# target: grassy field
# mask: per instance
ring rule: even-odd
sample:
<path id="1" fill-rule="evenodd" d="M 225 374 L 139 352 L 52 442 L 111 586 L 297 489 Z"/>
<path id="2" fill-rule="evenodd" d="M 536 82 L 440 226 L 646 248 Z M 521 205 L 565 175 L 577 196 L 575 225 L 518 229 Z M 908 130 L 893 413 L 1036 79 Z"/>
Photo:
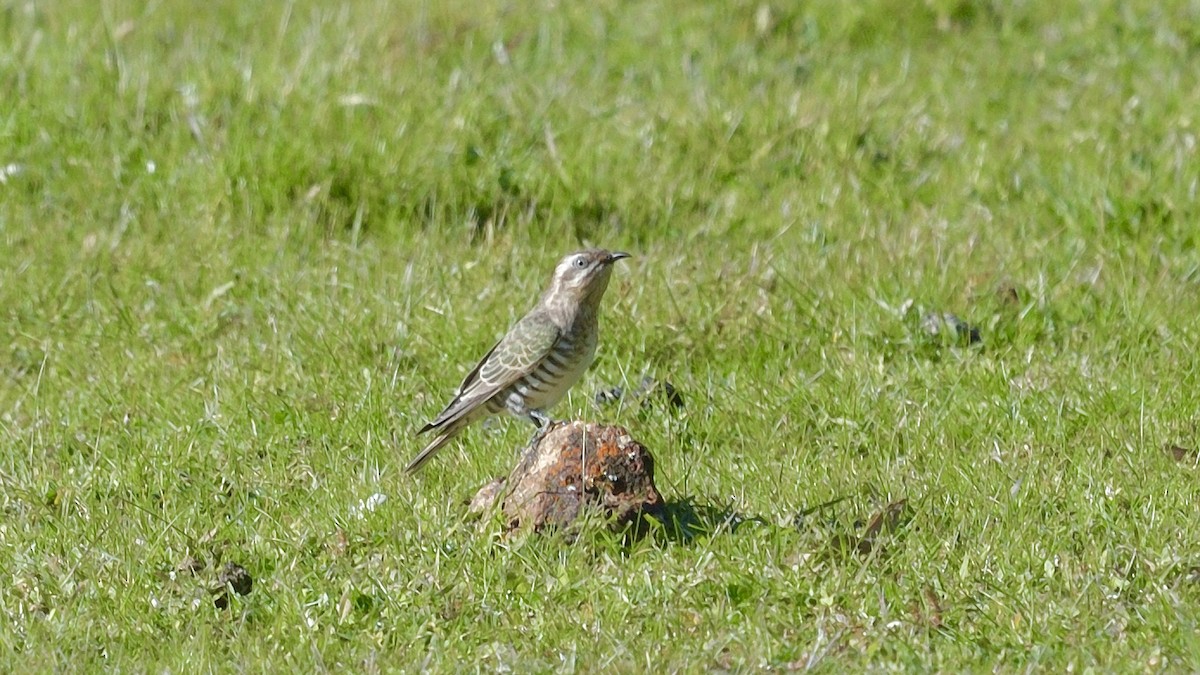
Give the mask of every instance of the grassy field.
<path id="1" fill-rule="evenodd" d="M 0 670 L 244 671 L 744 671 L 791 669 L 1174 671 L 1200 668 L 1200 207 L 1200 4 L 1194 1 L 1061 2 L 959 0 L 543 2 L 0 2 Z M 414 479 L 401 470 L 421 445 L 412 432 L 441 408 L 468 367 L 536 299 L 555 259 L 587 242 L 630 251 L 606 297 L 598 362 L 556 414 L 626 425 L 654 454 L 671 515 L 662 529 L 636 542 L 592 526 L 573 544 L 560 536 L 501 538 L 497 523 L 469 521 L 463 501 L 510 466 L 530 427 L 510 419 L 468 432 Z M 596 405 L 602 387 L 633 387 L 646 375 L 675 384 L 687 406 Z M 978 330 L 978 342 L 930 335 L 928 317 L 952 313 Z M 252 593 L 227 597 L 217 589 L 230 562 L 253 578 Z"/>

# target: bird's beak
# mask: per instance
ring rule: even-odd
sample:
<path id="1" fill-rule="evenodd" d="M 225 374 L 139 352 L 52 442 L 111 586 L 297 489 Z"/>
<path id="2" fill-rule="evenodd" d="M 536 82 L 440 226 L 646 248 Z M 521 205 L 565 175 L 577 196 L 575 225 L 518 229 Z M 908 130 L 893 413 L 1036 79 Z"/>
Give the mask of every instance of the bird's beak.
<path id="1" fill-rule="evenodd" d="M 618 251 L 610 252 L 607 262 L 611 264 L 621 259 L 632 257 L 629 253 Z"/>

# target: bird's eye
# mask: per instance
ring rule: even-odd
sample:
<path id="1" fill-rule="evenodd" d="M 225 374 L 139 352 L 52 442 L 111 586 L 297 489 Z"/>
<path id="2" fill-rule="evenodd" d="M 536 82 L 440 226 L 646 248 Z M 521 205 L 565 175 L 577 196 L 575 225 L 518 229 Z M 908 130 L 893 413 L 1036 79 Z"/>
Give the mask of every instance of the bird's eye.
<path id="1" fill-rule="evenodd" d="M 586 267 L 587 262 L 584 257 L 576 257 L 573 263 L 574 267 L 581 269 Z"/>

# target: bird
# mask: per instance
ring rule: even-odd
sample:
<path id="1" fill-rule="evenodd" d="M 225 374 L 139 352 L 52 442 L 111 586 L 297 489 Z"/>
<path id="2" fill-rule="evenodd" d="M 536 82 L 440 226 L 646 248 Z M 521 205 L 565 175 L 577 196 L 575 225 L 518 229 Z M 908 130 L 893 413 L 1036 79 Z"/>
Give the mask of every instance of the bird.
<path id="1" fill-rule="evenodd" d="M 552 422 L 546 412 L 561 400 L 592 363 L 598 339 L 598 317 L 600 302 L 608 286 L 614 262 L 630 257 L 629 253 L 590 248 L 566 255 L 557 263 L 548 285 L 534 308 L 512 326 L 465 377 L 453 398 L 439 414 L 417 432 L 418 436 L 430 432 L 436 433 L 424 448 L 406 467 L 406 473 L 414 474 L 465 427 L 481 419 L 505 413 L 528 420 L 538 428 L 530 445 L 535 444 Z"/>

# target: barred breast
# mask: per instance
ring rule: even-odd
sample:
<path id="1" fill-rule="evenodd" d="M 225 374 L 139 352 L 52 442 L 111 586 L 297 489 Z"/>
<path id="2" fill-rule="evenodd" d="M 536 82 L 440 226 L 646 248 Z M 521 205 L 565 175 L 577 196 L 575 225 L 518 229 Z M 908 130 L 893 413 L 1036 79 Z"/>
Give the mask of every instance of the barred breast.
<path id="1" fill-rule="evenodd" d="M 563 399 L 569 390 L 582 376 L 593 361 L 597 342 L 596 336 L 597 330 L 578 330 L 560 337 L 551 351 L 531 372 L 524 376 L 489 403 L 489 408 L 495 405 L 495 412 L 506 409 L 516 415 L 522 416 L 529 410 L 549 410 Z"/>

